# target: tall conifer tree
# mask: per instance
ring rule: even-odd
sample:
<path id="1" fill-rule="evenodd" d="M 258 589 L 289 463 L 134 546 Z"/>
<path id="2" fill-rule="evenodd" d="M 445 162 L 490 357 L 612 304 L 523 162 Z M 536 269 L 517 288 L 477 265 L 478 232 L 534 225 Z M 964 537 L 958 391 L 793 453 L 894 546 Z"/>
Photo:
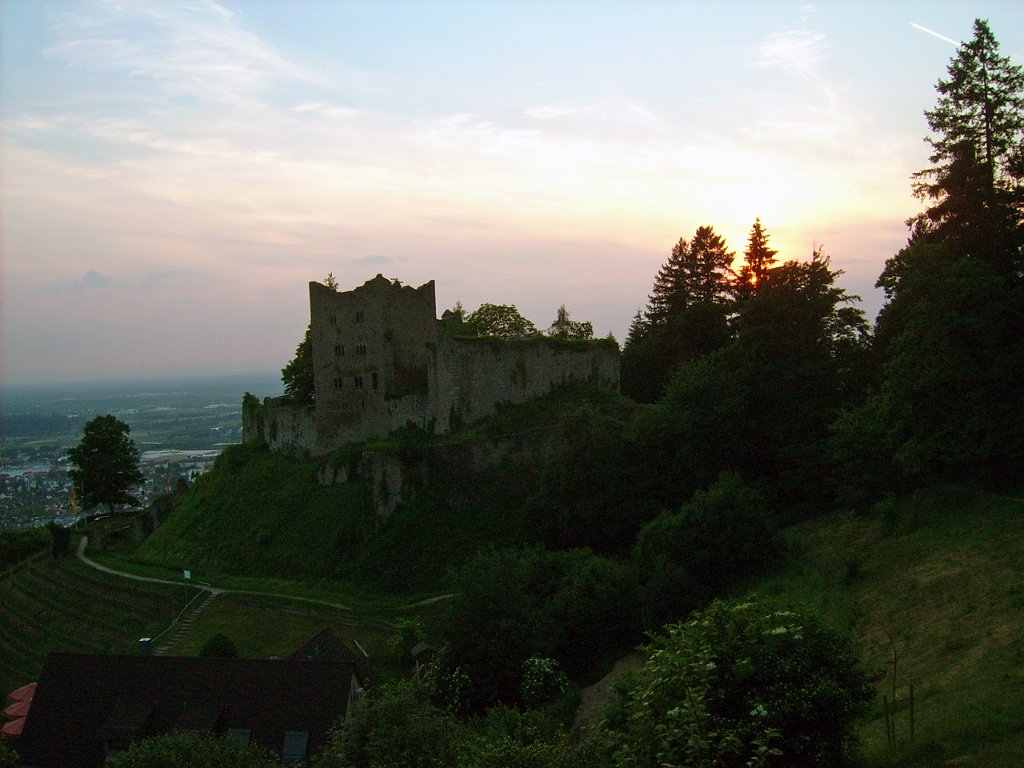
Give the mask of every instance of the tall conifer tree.
<path id="1" fill-rule="evenodd" d="M 738 273 L 736 282 L 737 292 L 740 298 L 748 296 L 761 284 L 766 280 L 770 270 L 775 264 L 777 251 L 768 246 L 768 234 L 764 231 L 758 216 L 753 225 L 748 240 L 747 248 L 744 253 L 744 262 Z"/>
<path id="2" fill-rule="evenodd" d="M 940 79 L 936 87 L 939 97 L 935 108 L 924 113 L 933 134 L 925 139 L 932 146 L 931 167 L 914 174 L 914 191 L 919 198 L 933 202 L 922 216 L 927 218 L 937 239 L 952 247 L 955 253 L 983 258 L 1005 274 L 1020 270 L 1021 227 L 1024 208 L 1024 69 L 999 54 L 999 46 L 986 20 L 975 20 L 973 39 L 962 44 L 948 66 L 948 79 Z"/>

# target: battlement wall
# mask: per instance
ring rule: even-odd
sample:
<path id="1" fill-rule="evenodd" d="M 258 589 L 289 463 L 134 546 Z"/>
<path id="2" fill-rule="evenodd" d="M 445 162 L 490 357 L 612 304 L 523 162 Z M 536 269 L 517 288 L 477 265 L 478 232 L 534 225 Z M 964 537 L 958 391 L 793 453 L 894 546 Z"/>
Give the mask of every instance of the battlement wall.
<path id="1" fill-rule="evenodd" d="M 498 404 L 521 403 L 546 395 L 555 387 L 575 381 L 584 381 L 619 390 L 619 350 L 612 341 L 578 345 L 545 338 L 505 341 L 494 339 L 450 338 L 441 336 L 433 359 L 431 403 L 435 429 L 442 433 L 493 414 Z"/>
<path id="2" fill-rule="evenodd" d="M 347 443 L 381 438 L 409 424 L 442 434 L 487 417 L 501 404 L 522 403 L 548 394 L 555 387 L 580 380 L 619 390 L 619 349 L 613 341 L 571 342 L 544 337 L 509 341 L 492 338 L 454 338 L 439 330 L 433 281 L 414 289 L 379 276 L 345 293 L 316 282 L 310 282 L 310 339 L 315 398 L 311 406 L 297 405 L 288 399 L 268 399 L 258 408 L 243 408 L 244 440 L 260 439 L 274 450 L 320 455 Z"/>

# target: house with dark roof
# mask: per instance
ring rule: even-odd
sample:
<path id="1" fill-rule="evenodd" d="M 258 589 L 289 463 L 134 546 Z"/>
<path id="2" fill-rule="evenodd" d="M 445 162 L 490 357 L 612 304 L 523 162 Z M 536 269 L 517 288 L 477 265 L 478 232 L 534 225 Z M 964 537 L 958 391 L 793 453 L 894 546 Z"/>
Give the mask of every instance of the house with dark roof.
<path id="1" fill-rule="evenodd" d="M 124 656 L 52 653 L 47 657 L 16 747 L 23 765 L 38 768 L 98 768 L 136 741 L 151 736 L 181 731 L 193 731 L 227 736 L 271 750 L 286 760 L 303 763 L 316 754 L 325 741 L 328 730 L 341 718 L 347 719 L 352 701 L 360 694 L 362 682 L 356 666 L 351 660 L 296 658 L 277 660 L 197 657 Z"/>

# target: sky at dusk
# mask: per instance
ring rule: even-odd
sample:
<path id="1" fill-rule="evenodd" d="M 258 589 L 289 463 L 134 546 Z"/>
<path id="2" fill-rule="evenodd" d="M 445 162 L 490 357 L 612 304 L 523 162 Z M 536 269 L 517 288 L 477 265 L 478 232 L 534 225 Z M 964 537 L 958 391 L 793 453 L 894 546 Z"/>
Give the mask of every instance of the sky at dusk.
<path id="1" fill-rule="evenodd" d="M 905 220 L 922 207 L 910 194 L 910 174 L 928 165 L 924 111 L 935 103 L 935 85 L 977 16 L 988 19 L 1005 55 L 1024 65 L 1024 2 L 588 2 L 274 1 L 175 2 L 2 0 L 2 28 L 2 383 L 16 384 L 279 370 L 290 359 L 308 321 L 308 283 L 332 272 L 344 291 L 380 274 L 414 285 L 435 279 L 439 313 L 459 300 L 470 311 L 483 302 L 515 305 L 540 328 L 549 326 L 559 305 L 620 340 L 676 240 L 709 223 L 741 254 L 754 217 L 759 217 L 783 259 L 805 259 L 819 243 L 872 320 L 882 301 L 873 285 L 884 263 L 906 240 Z"/>

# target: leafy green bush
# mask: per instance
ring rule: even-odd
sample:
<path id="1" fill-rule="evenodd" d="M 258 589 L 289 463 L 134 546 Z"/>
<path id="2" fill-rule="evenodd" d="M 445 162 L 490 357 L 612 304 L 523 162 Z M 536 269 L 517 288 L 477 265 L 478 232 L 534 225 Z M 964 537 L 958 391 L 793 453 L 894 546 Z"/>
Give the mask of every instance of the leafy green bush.
<path id="1" fill-rule="evenodd" d="M 51 538 L 47 528 L 29 528 L 17 530 L 0 532 L 0 572 L 38 553 L 46 551 L 51 545 Z"/>
<path id="2" fill-rule="evenodd" d="M 458 768 L 592 768 L 598 764 L 598 757 L 591 743 L 573 744 L 566 730 L 535 710 L 521 711 L 513 707 L 499 706 L 488 711 L 487 716 L 473 723 L 474 737 L 466 741 Z"/>
<path id="3" fill-rule="evenodd" d="M 200 651 L 199 656 L 205 657 L 234 658 L 238 656 L 237 648 L 232 640 L 222 633 L 218 633 L 205 642 Z"/>
<path id="4" fill-rule="evenodd" d="M 171 734 L 151 737 L 133 745 L 115 761 L 119 768 L 277 768 L 284 765 L 255 746 L 241 746 L 229 738 L 223 738 L 191 732 L 180 732 Z"/>
<path id="5" fill-rule="evenodd" d="M 730 603 L 718 601 L 685 622 L 670 625 L 645 648 L 650 662 L 633 677 L 608 715 L 607 735 L 611 764 L 617 768 L 655 768 L 668 765 L 684 765 L 693 768 L 746 768 L 750 765 L 820 768 L 848 765 L 855 742 L 853 723 L 873 694 L 866 677 L 857 664 L 846 641 L 805 612 L 780 609 L 760 600 Z"/>
<path id="6" fill-rule="evenodd" d="M 463 736 L 459 722 L 450 714 L 431 703 L 427 689 L 416 681 L 402 681 L 376 687 L 354 706 L 349 724 L 340 723 L 330 732 L 327 743 L 315 763 L 316 768 L 446 768 L 456 764 Z"/>
<path id="7" fill-rule="evenodd" d="M 636 605 L 636 591 L 632 573 L 626 567 L 582 550 L 549 553 L 539 549 L 483 550 L 454 575 L 453 588 L 456 593 L 440 626 L 447 645 L 446 666 L 461 669 L 469 678 L 468 700 L 471 710 L 480 711 L 499 702 L 517 702 L 521 689 L 524 662 L 534 655 L 555 659 L 571 678 L 597 668 L 633 645 L 639 638 L 640 621 Z"/>
<path id="8" fill-rule="evenodd" d="M 705 603 L 741 578 L 760 572 L 775 554 L 778 546 L 770 509 L 763 495 L 757 490 L 748 486 L 735 473 L 724 473 L 705 491 L 699 491 L 675 513 L 660 516 L 642 529 L 636 543 L 633 560 L 642 586 L 645 602 L 659 623 L 681 616 Z"/>

